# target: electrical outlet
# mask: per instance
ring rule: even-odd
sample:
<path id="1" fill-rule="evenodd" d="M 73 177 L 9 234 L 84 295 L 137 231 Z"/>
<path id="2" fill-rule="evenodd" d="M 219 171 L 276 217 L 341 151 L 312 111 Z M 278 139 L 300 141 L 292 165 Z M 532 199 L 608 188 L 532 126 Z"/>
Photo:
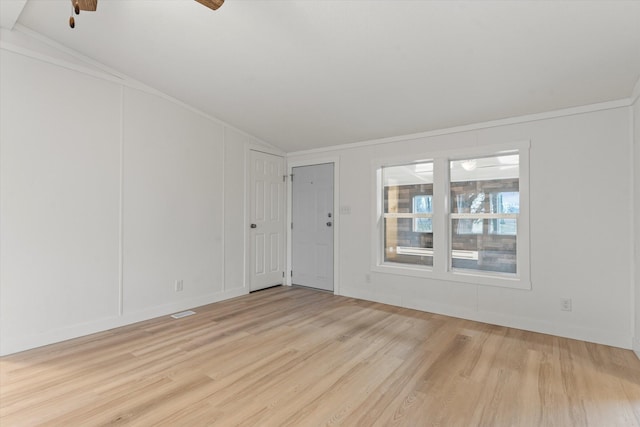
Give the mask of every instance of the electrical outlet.
<path id="1" fill-rule="evenodd" d="M 176 280 L 175 283 L 175 292 L 182 292 L 184 288 L 183 285 L 183 280 Z"/>
<path id="2" fill-rule="evenodd" d="M 569 298 L 561 298 L 560 301 L 560 309 L 563 311 L 572 311 L 572 300 Z"/>

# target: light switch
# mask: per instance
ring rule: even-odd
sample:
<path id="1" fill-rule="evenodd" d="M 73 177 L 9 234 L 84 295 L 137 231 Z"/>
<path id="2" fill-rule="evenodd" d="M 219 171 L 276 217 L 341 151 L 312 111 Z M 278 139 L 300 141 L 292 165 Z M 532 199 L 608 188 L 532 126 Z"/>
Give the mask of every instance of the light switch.
<path id="1" fill-rule="evenodd" d="M 343 215 L 350 215 L 351 213 L 351 207 L 346 205 L 342 205 L 344 206 L 340 206 L 340 214 Z"/>

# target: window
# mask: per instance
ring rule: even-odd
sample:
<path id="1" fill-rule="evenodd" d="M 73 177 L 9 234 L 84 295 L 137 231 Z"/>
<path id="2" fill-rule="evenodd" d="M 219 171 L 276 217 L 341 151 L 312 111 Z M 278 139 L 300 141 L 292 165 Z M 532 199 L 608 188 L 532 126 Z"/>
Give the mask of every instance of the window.
<path id="1" fill-rule="evenodd" d="M 377 242 L 372 252 L 373 260 L 372 269 L 376 271 L 473 283 L 521 288 L 529 288 L 528 215 L 528 143 L 523 143 L 438 153 L 420 157 L 430 159 L 417 161 L 407 158 L 385 164 L 381 162 L 374 164 L 377 193 L 374 224 Z"/>
<path id="2" fill-rule="evenodd" d="M 451 202 L 450 220 L 451 268 L 459 269 L 516 274 L 517 270 L 517 225 L 519 209 L 519 154 L 503 155 L 450 161 L 450 182 Z"/>
<path id="3" fill-rule="evenodd" d="M 384 215 L 385 242 L 384 261 L 389 262 L 429 266 L 433 265 L 432 208 L 433 176 L 433 162 L 421 162 L 413 164 L 387 167 L 383 169 Z"/>

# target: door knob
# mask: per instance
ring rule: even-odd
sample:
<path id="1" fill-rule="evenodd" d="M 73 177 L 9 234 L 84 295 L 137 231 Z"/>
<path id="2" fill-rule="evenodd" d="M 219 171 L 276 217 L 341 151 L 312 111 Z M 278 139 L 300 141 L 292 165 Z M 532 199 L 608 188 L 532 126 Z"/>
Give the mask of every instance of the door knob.
<path id="1" fill-rule="evenodd" d="M 253 222 L 250 226 L 250 228 L 254 228 L 253 229 L 257 228 L 257 225 L 254 223 Z"/>
<path id="2" fill-rule="evenodd" d="M 332 225 L 332 222 L 330 221 L 325 224 L 329 227 L 333 226 Z"/>

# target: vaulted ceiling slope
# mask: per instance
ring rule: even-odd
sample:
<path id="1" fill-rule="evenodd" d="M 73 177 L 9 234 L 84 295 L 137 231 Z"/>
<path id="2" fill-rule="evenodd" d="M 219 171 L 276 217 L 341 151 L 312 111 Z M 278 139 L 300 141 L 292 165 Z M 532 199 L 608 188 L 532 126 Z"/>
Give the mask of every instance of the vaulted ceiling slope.
<path id="1" fill-rule="evenodd" d="M 100 0 L 97 12 L 81 14 L 73 31 L 67 25 L 70 9 L 69 0 L 28 0 L 17 23 L 45 36 L 277 146 L 288 152 L 426 131 L 613 100 L 628 98 L 640 76 L 640 1 L 534 1 L 272 0 L 228 0 L 215 13 L 192 0 Z"/>

